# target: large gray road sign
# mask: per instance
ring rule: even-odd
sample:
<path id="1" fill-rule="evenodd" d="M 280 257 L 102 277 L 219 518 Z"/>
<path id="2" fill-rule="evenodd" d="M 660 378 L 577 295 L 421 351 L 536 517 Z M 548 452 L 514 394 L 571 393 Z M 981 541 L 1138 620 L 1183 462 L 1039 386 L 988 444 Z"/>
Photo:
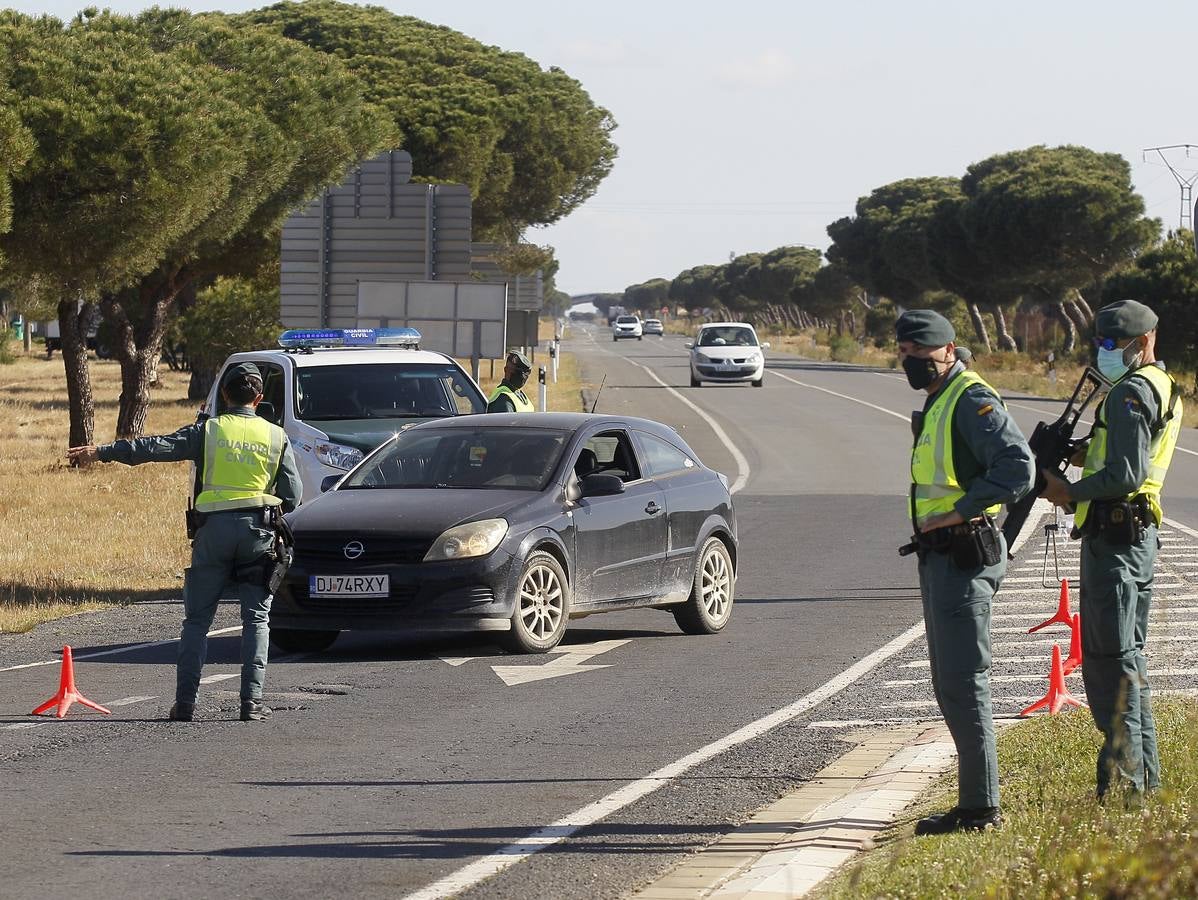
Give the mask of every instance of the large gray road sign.
<path id="1" fill-rule="evenodd" d="M 354 325 L 358 327 L 408 326 L 418 329 L 422 334 L 421 348 L 439 351 L 461 358 L 502 358 L 506 352 L 506 322 L 507 292 L 504 284 L 437 282 L 400 282 L 360 281 L 357 286 L 358 291 Z"/>

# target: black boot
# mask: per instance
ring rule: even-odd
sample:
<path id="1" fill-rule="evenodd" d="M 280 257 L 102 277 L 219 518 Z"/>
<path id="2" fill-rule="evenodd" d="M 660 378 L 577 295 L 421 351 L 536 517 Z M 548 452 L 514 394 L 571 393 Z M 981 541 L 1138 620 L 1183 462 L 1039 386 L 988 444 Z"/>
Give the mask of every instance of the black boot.
<path id="1" fill-rule="evenodd" d="M 271 709 L 263 704 L 261 700 L 242 700 L 240 708 L 240 717 L 241 721 L 261 721 L 269 718 L 271 714 Z"/>
<path id="2" fill-rule="evenodd" d="M 1003 823 L 1000 807 L 973 808 L 969 809 L 957 807 L 945 813 L 935 814 L 921 819 L 915 824 L 915 836 L 945 834 L 960 831 L 979 831 L 991 827 L 1000 829 Z"/>
<path id="3" fill-rule="evenodd" d="M 174 721 L 182 721 L 189 722 L 193 720 L 195 704 L 176 701 L 171 707 L 168 716 L 169 720 Z"/>

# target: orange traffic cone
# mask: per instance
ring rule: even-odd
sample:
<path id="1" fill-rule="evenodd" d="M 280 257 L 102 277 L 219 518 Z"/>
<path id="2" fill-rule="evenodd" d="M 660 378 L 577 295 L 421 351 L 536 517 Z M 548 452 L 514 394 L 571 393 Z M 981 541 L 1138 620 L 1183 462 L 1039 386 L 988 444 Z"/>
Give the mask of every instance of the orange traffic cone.
<path id="1" fill-rule="evenodd" d="M 1081 706 L 1085 705 L 1070 694 L 1065 685 L 1059 644 L 1054 646 L 1049 688 L 1046 695 L 1023 710 L 1019 715 L 1026 716 L 1040 709 L 1047 707 L 1050 714 L 1057 714 L 1064 705 Z"/>
<path id="2" fill-rule="evenodd" d="M 56 717 L 63 718 L 73 703 L 77 702 L 105 714 L 110 714 L 110 710 L 82 696 L 78 691 L 75 682 L 71 646 L 64 646 L 59 689 L 56 695 L 33 711 L 30 715 L 40 715 L 53 707 L 57 706 Z"/>
<path id="3" fill-rule="evenodd" d="M 1080 614 L 1074 614 L 1072 622 L 1072 633 L 1069 654 L 1063 664 L 1063 674 L 1067 676 L 1081 665 L 1083 659 L 1083 655 L 1080 632 Z"/>
<path id="4" fill-rule="evenodd" d="M 1061 584 L 1058 610 L 1052 617 L 1029 629 L 1028 633 L 1034 633 L 1053 624 L 1061 624 L 1072 627 L 1072 616 L 1070 612 L 1070 604 L 1068 584 L 1067 579 L 1062 579 Z"/>

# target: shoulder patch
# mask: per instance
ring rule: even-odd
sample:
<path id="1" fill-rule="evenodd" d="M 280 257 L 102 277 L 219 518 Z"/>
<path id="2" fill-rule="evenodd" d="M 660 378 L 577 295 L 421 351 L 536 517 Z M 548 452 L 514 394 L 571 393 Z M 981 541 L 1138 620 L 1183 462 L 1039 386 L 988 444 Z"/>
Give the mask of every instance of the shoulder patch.
<path id="1" fill-rule="evenodd" d="M 988 403 L 980 407 L 977 411 L 977 416 L 984 416 L 990 413 L 994 410 L 993 404 Z"/>
<path id="2" fill-rule="evenodd" d="M 1133 396 L 1129 395 L 1124 398 L 1124 403 L 1125 409 L 1129 412 L 1139 412 L 1143 406 L 1138 399 Z"/>

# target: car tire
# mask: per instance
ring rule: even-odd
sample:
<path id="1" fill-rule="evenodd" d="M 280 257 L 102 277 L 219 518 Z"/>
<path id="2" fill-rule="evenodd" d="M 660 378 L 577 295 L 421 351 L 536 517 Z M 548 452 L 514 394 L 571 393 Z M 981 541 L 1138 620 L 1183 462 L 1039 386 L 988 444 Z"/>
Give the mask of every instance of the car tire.
<path id="1" fill-rule="evenodd" d="M 764 383 L 764 378 L 762 377 L 761 379 L 753 380 L 751 385 L 754 387 L 763 387 Z"/>
<path id="2" fill-rule="evenodd" d="M 643 340 L 643 336 L 639 335 L 637 337 L 638 340 Z"/>
<path id="3" fill-rule="evenodd" d="M 321 651 L 329 648 L 338 638 L 340 631 L 334 630 L 313 630 L 278 628 L 270 628 L 269 636 L 272 643 L 281 650 L 288 653 Z"/>
<path id="4" fill-rule="evenodd" d="M 699 387 L 703 383 L 692 374 L 690 378 L 690 387 Z"/>
<path id="5" fill-rule="evenodd" d="M 558 560 L 549 552 L 535 551 L 525 561 L 518 583 L 510 630 L 503 635 L 501 641 L 504 647 L 513 653 L 538 654 L 547 652 L 560 642 L 567 628 L 571 606 L 571 591 L 564 571 Z"/>
<path id="6" fill-rule="evenodd" d="M 735 577 L 731 557 L 727 547 L 719 537 L 711 537 L 705 542 L 697 560 L 691 594 L 686 602 L 671 608 L 679 627 L 686 633 L 695 635 L 718 633 L 724 628 L 730 617 L 734 600 Z"/>
<path id="7" fill-rule="evenodd" d="M 618 336 L 614 335 L 613 336 L 613 342 L 618 342 Z"/>

